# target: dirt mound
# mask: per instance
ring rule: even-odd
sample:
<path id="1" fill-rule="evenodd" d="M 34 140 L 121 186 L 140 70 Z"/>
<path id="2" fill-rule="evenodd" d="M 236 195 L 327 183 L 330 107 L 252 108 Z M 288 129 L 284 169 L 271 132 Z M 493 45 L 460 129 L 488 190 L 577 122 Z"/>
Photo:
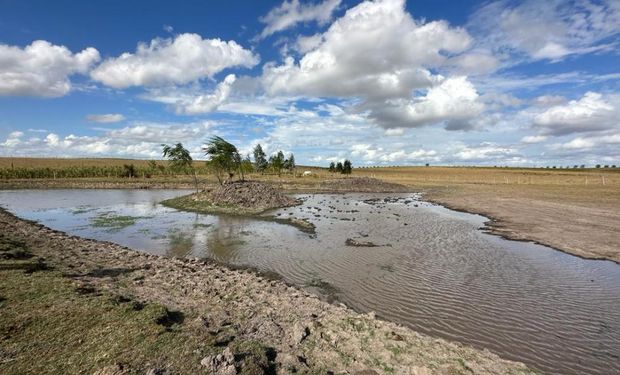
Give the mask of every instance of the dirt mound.
<path id="1" fill-rule="evenodd" d="M 258 182 L 244 181 L 246 182 L 233 182 L 218 187 L 213 190 L 196 194 L 194 200 L 208 200 L 211 204 L 219 206 L 231 206 L 259 211 L 275 208 L 292 206 L 298 203 L 295 199 L 283 193 L 277 189 L 269 185 Z"/>
<path id="2" fill-rule="evenodd" d="M 232 205 L 240 207 L 255 209 L 264 209 L 293 206 L 298 202 L 290 196 L 284 194 L 272 186 L 257 182 L 234 182 L 219 187 L 210 193 L 211 203 L 218 205 Z"/>
<path id="3" fill-rule="evenodd" d="M 402 185 L 385 182 L 381 180 L 367 177 L 355 177 L 353 178 L 341 178 L 325 181 L 321 187 L 328 190 L 335 191 L 358 192 L 409 192 L 408 188 Z"/>

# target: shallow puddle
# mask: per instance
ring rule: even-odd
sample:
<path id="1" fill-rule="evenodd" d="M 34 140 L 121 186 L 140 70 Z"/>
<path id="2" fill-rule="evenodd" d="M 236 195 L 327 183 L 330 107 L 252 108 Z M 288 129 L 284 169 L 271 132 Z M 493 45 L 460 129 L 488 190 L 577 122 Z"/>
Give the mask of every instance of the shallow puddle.
<path id="1" fill-rule="evenodd" d="M 620 266 L 608 261 L 584 260 L 540 245 L 506 240 L 481 232 L 485 217 L 462 213 L 420 201 L 415 194 L 391 194 L 299 195 L 305 202 L 300 206 L 277 210 L 268 214 L 283 218 L 306 218 L 316 226 L 316 235 L 304 233 L 294 227 L 272 221 L 239 217 L 204 215 L 177 211 L 157 204 L 162 200 L 188 193 L 179 190 L 24 190 L 0 192 L 0 204 L 20 216 L 75 235 L 114 242 L 150 253 L 179 257 L 207 257 L 235 265 L 247 265 L 279 273 L 285 280 L 337 298 L 359 311 L 375 311 L 379 317 L 405 324 L 421 332 L 487 348 L 506 358 L 522 361 L 546 372 L 568 374 L 601 374 L 620 373 Z"/>

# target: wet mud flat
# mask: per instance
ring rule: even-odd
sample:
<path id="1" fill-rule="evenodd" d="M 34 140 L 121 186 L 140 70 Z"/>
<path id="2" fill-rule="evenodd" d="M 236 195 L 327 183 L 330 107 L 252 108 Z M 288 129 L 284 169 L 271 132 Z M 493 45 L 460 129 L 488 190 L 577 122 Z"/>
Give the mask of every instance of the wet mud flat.
<path id="1" fill-rule="evenodd" d="M 306 233 L 292 226 L 273 221 L 231 216 L 204 215 L 181 212 L 160 206 L 157 202 L 185 193 L 172 191 L 111 191 L 71 192 L 31 192 L 2 202 L 28 202 L 29 207 L 14 208 L 17 214 L 74 234 L 119 243 L 145 252 L 179 258 L 194 257 L 211 259 L 234 266 L 247 266 L 281 275 L 285 281 L 331 300 L 340 301 L 360 312 L 374 311 L 380 318 L 400 323 L 420 332 L 489 349 L 503 357 L 524 362 L 545 372 L 569 374 L 618 372 L 620 345 L 620 268 L 612 262 L 586 260 L 531 243 L 511 241 L 484 233 L 486 218 L 454 211 L 421 200 L 418 194 L 303 194 L 295 197 L 304 201 L 301 205 L 270 211 L 265 215 L 283 220 L 293 218 L 311 223 L 315 228 L 314 233 Z M 129 225 L 121 227 L 113 225 L 115 221 Z M 98 207 L 88 205 L 98 201 Z"/>
<path id="2" fill-rule="evenodd" d="M 531 372 L 523 364 L 502 360 L 495 354 L 420 334 L 398 324 L 377 320 L 373 314 L 358 314 L 345 307 L 328 304 L 309 293 L 247 270 L 235 270 L 198 259 L 178 259 L 142 253 L 111 243 L 85 239 L 53 230 L 39 224 L 20 219 L 0 209 L 0 252 L 2 265 L 0 283 L 0 328 L 2 348 L 0 352 L 0 370 L 13 373 L 35 370 L 39 373 L 90 371 L 119 374 L 151 371 L 155 373 L 193 373 L 204 371 L 218 374 L 251 373 L 288 373 L 297 371 L 309 373 L 385 373 L 408 374 L 444 373 L 521 374 Z M 81 327 L 64 327 L 71 332 L 53 330 L 76 313 L 59 316 L 40 316 L 44 308 L 21 311 L 20 307 L 24 302 L 45 304 L 55 312 L 62 306 L 72 306 L 76 309 L 104 307 L 105 314 L 96 317 L 104 320 L 119 314 L 123 319 L 100 331 L 95 327 L 84 327 L 85 333 L 97 332 L 98 336 L 82 335 L 79 341 L 74 335 Z M 139 345 L 148 340 L 155 340 L 157 350 L 170 348 L 154 359 Z M 17 265 L 33 260 L 46 266 L 26 272 Z M 53 341 L 35 345 L 26 338 L 34 334 L 38 337 L 53 337 Z M 108 343 L 133 342 L 133 334 L 141 337 L 135 346 L 123 348 Z M 7 253 L 19 247 L 28 259 L 17 259 Z M 19 291 L 26 290 L 30 293 L 37 287 L 37 299 L 23 298 Z M 38 328 L 26 323 L 35 318 L 51 323 Z M 62 356 L 47 355 L 61 350 Z M 54 286 L 52 292 L 42 284 Z"/>

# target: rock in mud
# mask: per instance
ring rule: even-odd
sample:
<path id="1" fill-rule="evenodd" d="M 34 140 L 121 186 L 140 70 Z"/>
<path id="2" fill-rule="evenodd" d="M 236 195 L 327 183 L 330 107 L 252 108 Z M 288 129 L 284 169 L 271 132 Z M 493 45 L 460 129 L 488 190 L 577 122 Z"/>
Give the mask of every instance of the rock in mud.
<path id="1" fill-rule="evenodd" d="M 203 366 L 208 370 L 210 374 L 221 375 L 233 375 L 237 373 L 235 366 L 234 356 L 230 349 L 231 348 L 226 348 L 223 352 L 217 355 L 212 356 L 208 356 L 202 359 L 201 364 Z"/>
<path id="2" fill-rule="evenodd" d="M 307 338 L 310 334 L 310 330 L 308 326 L 300 322 L 297 322 L 293 328 L 291 335 L 292 343 L 293 345 L 297 345 L 303 342 L 303 340 Z"/>
<path id="3" fill-rule="evenodd" d="M 355 239 L 349 238 L 345 241 L 345 245 L 355 247 L 378 247 L 379 245 L 372 243 L 374 242 L 366 241 L 360 241 Z"/>
<path id="4" fill-rule="evenodd" d="M 292 218 L 288 218 L 284 219 L 276 218 L 274 221 L 294 226 L 303 232 L 311 234 L 316 234 L 316 228 L 314 224 L 305 219 L 299 219 L 294 217 Z"/>

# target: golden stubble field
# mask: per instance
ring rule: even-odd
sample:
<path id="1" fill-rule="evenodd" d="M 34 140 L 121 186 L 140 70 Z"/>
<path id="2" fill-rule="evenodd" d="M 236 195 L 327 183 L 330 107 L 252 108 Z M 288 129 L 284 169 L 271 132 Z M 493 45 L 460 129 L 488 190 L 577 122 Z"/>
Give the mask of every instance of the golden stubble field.
<path id="1" fill-rule="evenodd" d="M 110 158 L 40 158 L 18 157 L 0 157 L 0 168 L 58 168 L 81 167 L 97 167 L 122 166 L 125 164 L 133 164 L 137 166 L 148 166 L 149 160 Z M 166 166 L 168 162 L 163 160 L 156 160 L 156 162 Z"/>

